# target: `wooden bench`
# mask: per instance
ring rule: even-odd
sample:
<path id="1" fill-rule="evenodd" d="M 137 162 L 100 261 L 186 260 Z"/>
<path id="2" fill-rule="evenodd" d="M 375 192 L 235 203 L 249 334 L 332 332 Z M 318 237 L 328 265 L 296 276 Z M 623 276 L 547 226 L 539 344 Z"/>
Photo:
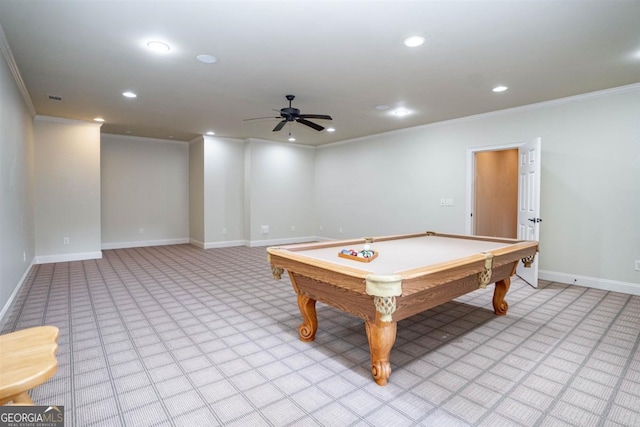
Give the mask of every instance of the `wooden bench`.
<path id="1" fill-rule="evenodd" d="M 54 326 L 41 326 L 22 330 L 0 336 L 0 406 L 9 403 L 24 405 L 34 405 L 28 393 L 32 389 L 50 379 L 57 370 L 57 362 L 56 355 L 58 347 L 57 341 L 59 334 L 58 328 Z"/>

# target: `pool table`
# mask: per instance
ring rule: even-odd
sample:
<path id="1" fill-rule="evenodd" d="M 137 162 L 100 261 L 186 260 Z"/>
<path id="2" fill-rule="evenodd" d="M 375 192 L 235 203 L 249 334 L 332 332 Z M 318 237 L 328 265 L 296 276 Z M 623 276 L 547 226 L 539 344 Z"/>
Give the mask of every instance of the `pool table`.
<path id="1" fill-rule="evenodd" d="M 525 266 L 530 266 L 538 250 L 538 242 L 498 238 L 445 234 L 427 232 L 423 233 L 291 245 L 266 248 L 274 279 L 280 279 L 286 269 L 296 294 L 298 306 L 303 320 L 298 330 L 301 341 L 313 341 L 318 327 L 315 302 L 319 301 L 364 319 L 371 357 L 371 370 L 377 385 L 386 385 L 391 372 L 390 353 L 395 341 L 398 321 L 495 282 L 493 304 L 495 315 L 507 314 L 508 305 L 504 298 L 510 286 L 510 279 L 521 259 Z M 354 259 L 350 256 L 338 256 L 343 249 L 359 252 L 365 249 L 374 252 L 375 257 Z"/>

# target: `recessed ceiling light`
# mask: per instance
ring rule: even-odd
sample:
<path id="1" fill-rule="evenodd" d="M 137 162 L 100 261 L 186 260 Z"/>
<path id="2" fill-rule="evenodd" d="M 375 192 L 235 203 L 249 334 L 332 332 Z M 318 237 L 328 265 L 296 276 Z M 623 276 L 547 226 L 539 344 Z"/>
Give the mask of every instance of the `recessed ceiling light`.
<path id="1" fill-rule="evenodd" d="M 157 41 L 150 41 L 147 43 L 147 47 L 155 52 L 162 53 L 168 52 L 170 49 L 169 45 L 163 42 Z"/>
<path id="2" fill-rule="evenodd" d="M 377 105 L 376 104 L 375 109 L 380 110 L 385 110 L 389 109 L 389 106 L 387 105 Z"/>
<path id="3" fill-rule="evenodd" d="M 506 91 L 509 88 L 506 86 L 497 86 L 493 88 L 492 91 L 497 93 Z"/>
<path id="4" fill-rule="evenodd" d="M 331 127 L 330 127 L 325 130 L 328 132 L 335 132 L 335 128 Z"/>
<path id="5" fill-rule="evenodd" d="M 207 131 L 206 134 L 207 135 L 211 136 L 215 135 L 215 132 L 211 131 Z"/>
<path id="6" fill-rule="evenodd" d="M 403 117 L 409 115 L 410 113 L 408 110 L 404 109 L 399 109 L 394 111 L 393 110 L 393 115 L 400 117 Z"/>
<path id="7" fill-rule="evenodd" d="M 105 119 L 100 117 L 97 117 L 93 119 L 95 122 L 105 122 Z"/>
<path id="8" fill-rule="evenodd" d="M 404 40 L 404 45 L 408 47 L 416 47 L 420 46 L 425 42 L 425 38 L 421 36 L 411 36 L 413 37 L 409 37 Z"/>
<path id="9" fill-rule="evenodd" d="M 210 64 L 216 63 L 217 62 L 217 58 L 215 56 L 208 54 L 201 54 L 196 57 L 196 59 L 199 61 L 203 63 Z"/>
<path id="10" fill-rule="evenodd" d="M 130 91 L 126 91 L 122 93 L 123 96 L 129 98 L 136 98 L 137 96 L 136 94 Z"/>

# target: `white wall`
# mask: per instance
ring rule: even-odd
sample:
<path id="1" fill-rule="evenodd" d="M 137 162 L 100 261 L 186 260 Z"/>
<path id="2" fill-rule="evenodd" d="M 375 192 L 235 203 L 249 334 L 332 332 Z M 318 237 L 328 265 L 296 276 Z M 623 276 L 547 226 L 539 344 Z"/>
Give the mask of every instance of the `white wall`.
<path id="1" fill-rule="evenodd" d="M 204 206 L 205 248 L 229 246 L 235 246 L 243 244 L 243 214 L 244 160 L 244 148 L 245 144 L 242 140 L 204 135 Z"/>
<path id="2" fill-rule="evenodd" d="M 542 137 L 542 168 L 540 260 L 541 277 L 569 282 L 640 293 L 640 272 L 634 270 L 634 260 L 640 260 L 640 85 L 500 112 L 378 135 L 319 148 L 316 154 L 315 192 L 316 232 L 321 225 L 324 230 L 320 235 L 331 238 L 341 238 L 431 230 L 442 232 L 464 233 L 465 227 L 465 151 L 471 147 L 492 146 L 526 141 L 538 136 Z M 454 208 L 440 208 L 440 198 L 454 198 Z"/>
<path id="3" fill-rule="evenodd" d="M 189 238 L 189 145 L 184 142 L 147 138 L 101 134 L 101 201 L 102 207 L 101 232 L 103 249 L 181 243 L 187 243 Z"/>
<path id="4" fill-rule="evenodd" d="M 36 191 L 35 214 L 36 262 L 41 263 L 101 258 L 100 209 L 100 125 L 49 117 L 36 116 L 34 123 L 35 147 L 35 187 Z M 64 238 L 69 238 L 69 243 L 64 245 Z"/>
<path id="5" fill-rule="evenodd" d="M 205 237 L 204 210 L 204 139 L 202 136 L 195 139 L 189 143 L 189 237 L 192 244 L 202 247 L 204 247 Z"/>
<path id="6" fill-rule="evenodd" d="M 10 56 L 5 45 L 0 43 L 1 52 L 0 59 L 0 236 L 0 327 L 12 299 L 19 286 L 24 281 L 35 255 L 34 202 L 34 139 L 32 127 L 32 117 L 13 77 L 5 56 Z M 4 37 L 0 27 L 0 37 Z"/>
<path id="7" fill-rule="evenodd" d="M 313 191 L 315 150 L 309 147 L 254 139 L 249 139 L 246 146 L 245 167 L 245 211 L 247 228 L 244 237 L 253 245 L 279 244 L 313 239 L 315 235 L 313 228 L 314 220 L 314 196 Z M 269 225 L 269 234 L 261 234 L 262 225 Z"/>

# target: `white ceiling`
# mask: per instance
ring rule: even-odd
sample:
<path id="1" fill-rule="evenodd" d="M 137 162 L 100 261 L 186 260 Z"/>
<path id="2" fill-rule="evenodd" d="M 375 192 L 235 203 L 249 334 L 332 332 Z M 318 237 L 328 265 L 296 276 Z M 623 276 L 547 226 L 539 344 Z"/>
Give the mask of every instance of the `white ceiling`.
<path id="1" fill-rule="evenodd" d="M 102 132 L 188 141 L 211 129 L 219 136 L 287 141 L 289 129 L 301 144 L 317 145 L 580 94 L 640 82 L 640 1 L 298 1 L 196 1 L 0 0 L 0 22 L 37 114 L 90 121 L 99 116 L 106 119 Z M 297 95 L 293 105 L 306 114 L 329 114 L 334 121 L 312 120 L 321 125 L 336 127 L 335 133 L 318 132 L 296 123 L 274 134 L 275 118 L 247 122 L 242 119 L 278 115 L 275 111 L 288 105 L 285 94 Z M 149 40 L 161 40 L 171 45 L 171 52 L 160 56 L 145 47 Z M 426 43 L 417 49 L 404 47 L 403 38 L 417 34 L 426 36 Z M 219 62 L 209 65 L 196 61 L 197 54 L 214 54 Z M 413 112 L 402 119 L 389 113 L 400 106 Z M 490 91 L 498 83 L 510 88 L 500 95 Z M 127 89 L 138 93 L 134 101 L 120 95 Z M 50 101 L 48 95 L 62 95 L 63 101 Z M 385 111 L 374 108 L 381 103 L 392 108 Z"/>

